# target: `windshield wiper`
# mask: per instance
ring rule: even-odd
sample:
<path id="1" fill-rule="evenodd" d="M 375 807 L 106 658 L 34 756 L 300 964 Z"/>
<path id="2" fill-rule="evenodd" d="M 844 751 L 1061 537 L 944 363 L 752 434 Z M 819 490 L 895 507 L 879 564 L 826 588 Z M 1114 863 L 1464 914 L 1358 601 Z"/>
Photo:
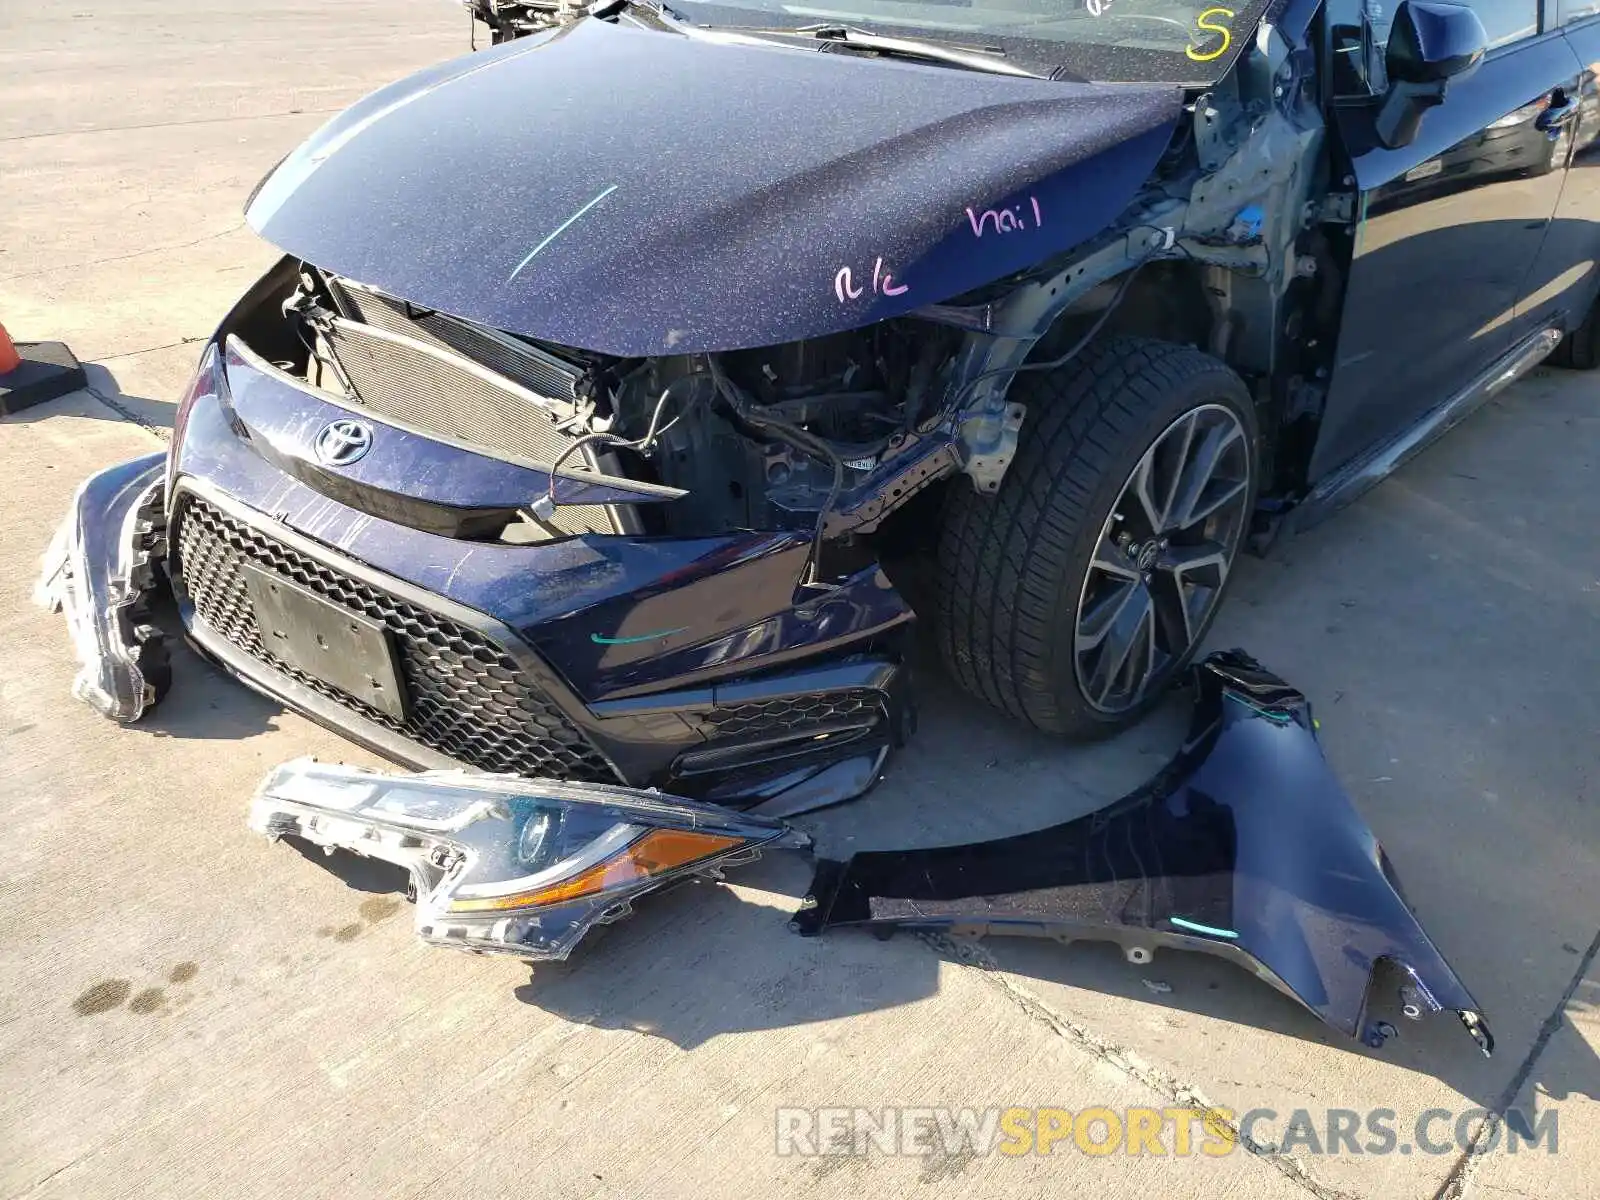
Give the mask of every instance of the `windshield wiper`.
<path id="1" fill-rule="evenodd" d="M 965 49 L 927 40 L 887 36 L 839 24 L 821 24 L 801 27 L 748 28 L 733 26 L 716 26 L 722 32 L 809 38 L 872 50 L 888 56 L 945 63 L 971 70 L 1028 78 L 1044 78 L 1048 76 L 1004 61 L 1004 51 Z"/>
<path id="2" fill-rule="evenodd" d="M 625 10 L 632 9 L 663 24 L 678 26 L 687 26 L 691 24 L 685 16 L 660 0 L 594 0 L 585 11 L 586 15 L 603 20 L 616 16 Z"/>

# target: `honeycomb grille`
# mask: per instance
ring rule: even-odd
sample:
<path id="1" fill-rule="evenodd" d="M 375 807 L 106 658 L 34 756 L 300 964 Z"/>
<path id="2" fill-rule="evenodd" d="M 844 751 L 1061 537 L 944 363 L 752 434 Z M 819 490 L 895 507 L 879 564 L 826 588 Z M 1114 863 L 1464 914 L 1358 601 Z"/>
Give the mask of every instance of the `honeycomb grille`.
<path id="1" fill-rule="evenodd" d="M 719 737 L 763 735 L 793 731 L 802 732 L 808 727 L 844 722 L 866 724 L 874 723 L 882 711 L 882 695 L 872 689 L 856 688 L 837 692 L 798 696 L 751 703 L 712 711 L 707 718 Z"/>
<path id="2" fill-rule="evenodd" d="M 577 782 L 618 782 L 615 771 L 533 680 L 527 677 L 505 651 L 482 634 L 344 574 L 273 539 L 194 496 L 183 495 L 175 518 L 177 571 L 201 620 L 235 647 L 278 672 L 377 723 L 463 763 L 485 770 Z M 395 644 L 398 669 L 408 697 L 407 716 L 403 722 L 278 659 L 263 647 L 241 566 L 246 560 L 387 627 Z"/>

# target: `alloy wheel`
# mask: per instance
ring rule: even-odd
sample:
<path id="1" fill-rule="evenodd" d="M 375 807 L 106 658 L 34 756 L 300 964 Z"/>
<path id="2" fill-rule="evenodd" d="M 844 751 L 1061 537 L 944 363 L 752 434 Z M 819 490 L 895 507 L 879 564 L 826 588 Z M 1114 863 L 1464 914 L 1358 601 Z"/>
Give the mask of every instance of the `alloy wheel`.
<path id="1" fill-rule="evenodd" d="M 1218 601 L 1247 524 L 1251 492 L 1252 455 L 1240 417 L 1223 404 L 1207 404 L 1189 410 L 1171 423 L 1155 440 L 1126 479 L 1099 536 L 1081 589 L 1075 616 L 1074 666 L 1079 687 L 1088 704 L 1106 715 L 1127 712 L 1155 692 L 1195 646 Z"/>

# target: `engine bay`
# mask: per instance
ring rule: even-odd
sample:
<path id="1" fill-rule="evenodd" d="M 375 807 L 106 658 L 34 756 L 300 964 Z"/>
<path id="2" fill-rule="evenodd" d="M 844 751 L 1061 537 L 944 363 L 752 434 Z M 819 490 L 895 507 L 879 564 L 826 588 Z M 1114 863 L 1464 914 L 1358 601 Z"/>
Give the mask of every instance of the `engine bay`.
<path id="1" fill-rule="evenodd" d="M 820 529 L 836 502 L 942 416 L 938 398 L 963 335 L 954 328 L 908 317 L 788 344 L 718 353 L 631 359 L 597 354 L 495 331 L 405 302 L 303 264 L 292 264 L 273 293 L 237 315 L 236 333 L 280 370 L 325 395 L 488 453 L 535 463 L 559 476 L 546 497 L 532 499 L 531 514 L 551 524 L 550 533 L 629 532 L 698 536 L 747 529 Z M 626 479 L 683 492 L 669 503 L 632 506 L 627 523 L 589 520 L 562 497 L 563 480 L 590 475 Z"/>

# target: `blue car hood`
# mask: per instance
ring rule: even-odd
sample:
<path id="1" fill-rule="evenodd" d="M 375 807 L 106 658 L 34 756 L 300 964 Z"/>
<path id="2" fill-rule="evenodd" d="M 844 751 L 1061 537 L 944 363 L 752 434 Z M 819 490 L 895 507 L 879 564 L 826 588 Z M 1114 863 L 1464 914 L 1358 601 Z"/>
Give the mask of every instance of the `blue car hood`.
<path id="1" fill-rule="evenodd" d="M 712 36 L 650 30 L 586 21 L 432 67 L 369 96 L 325 125 L 265 179 L 246 208 L 258 233 L 298 258 L 426 307 L 515 333 L 623 356 L 726 350 L 781 343 L 859 326 L 937 302 L 1022 269 L 1094 236 L 1122 211 L 1169 143 L 1183 97 L 1174 85 L 1105 85 L 1037 80 Z"/>

